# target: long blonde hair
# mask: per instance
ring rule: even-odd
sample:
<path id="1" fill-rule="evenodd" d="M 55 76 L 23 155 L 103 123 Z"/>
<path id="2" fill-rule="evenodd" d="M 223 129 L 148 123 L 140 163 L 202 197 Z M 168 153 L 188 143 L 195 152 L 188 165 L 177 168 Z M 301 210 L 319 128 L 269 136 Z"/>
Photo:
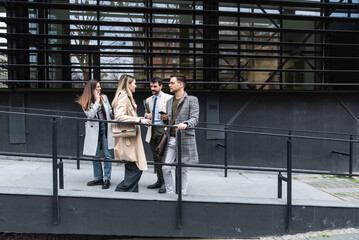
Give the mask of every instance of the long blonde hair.
<path id="1" fill-rule="evenodd" d="M 133 95 L 128 86 L 128 85 L 132 83 L 135 79 L 133 76 L 125 74 L 123 74 L 120 78 L 119 80 L 118 87 L 116 91 L 114 99 L 112 102 L 112 106 L 114 109 L 117 103 L 118 99 L 118 98 L 123 91 L 126 92 L 130 99 L 133 105 L 135 105 L 135 101 L 134 100 Z"/>

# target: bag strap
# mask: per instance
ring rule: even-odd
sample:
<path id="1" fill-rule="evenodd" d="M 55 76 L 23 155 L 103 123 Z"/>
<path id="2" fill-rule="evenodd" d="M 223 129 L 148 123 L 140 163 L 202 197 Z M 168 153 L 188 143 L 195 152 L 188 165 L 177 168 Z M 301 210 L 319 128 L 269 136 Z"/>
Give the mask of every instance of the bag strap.
<path id="1" fill-rule="evenodd" d="M 170 123 L 170 125 L 173 125 L 175 121 L 175 120 L 177 117 L 184 103 L 188 97 L 188 94 L 184 99 L 182 103 L 178 106 L 177 110 L 172 119 Z M 170 133 L 169 132 L 171 128 L 167 128 L 166 131 L 166 133 Z"/>

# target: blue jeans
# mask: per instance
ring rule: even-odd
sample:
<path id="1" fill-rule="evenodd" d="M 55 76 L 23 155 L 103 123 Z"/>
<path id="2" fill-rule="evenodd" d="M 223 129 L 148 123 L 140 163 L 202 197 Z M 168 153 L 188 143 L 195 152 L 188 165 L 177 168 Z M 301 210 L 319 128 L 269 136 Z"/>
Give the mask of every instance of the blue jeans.
<path id="1" fill-rule="evenodd" d="M 106 135 L 106 123 L 99 122 L 99 137 L 97 149 L 96 154 L 96 158 L 100 158 L 100 149 L 102 145 L 102 147 L 103 155 L 104 159 L 113 159 L 113 155 L 108 148 L 108 143 Z M 102 163 L 101 161 L 93 161 L 94 180 L 104 179 L 105 180 L 110 180 L 111 178 L 112 162 L 104 162 L 104 174 L 103 176 Z"/>

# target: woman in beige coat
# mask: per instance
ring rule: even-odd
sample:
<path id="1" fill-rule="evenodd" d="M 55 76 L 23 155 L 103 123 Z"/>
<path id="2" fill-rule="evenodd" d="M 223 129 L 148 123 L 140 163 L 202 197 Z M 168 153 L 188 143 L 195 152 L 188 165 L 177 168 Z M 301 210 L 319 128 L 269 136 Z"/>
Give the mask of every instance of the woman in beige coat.
<path id="1" fill-rule="evenodd" d="M 114 147 L 115 159 L 129 161 L 125 165 L 125 176 L 123 181 L 119 184 L 117 186 L 115 191 L 126 192 L 138 192 L 138 183 L 142 174 L 142 171 L 147 169 L 147 163 L 142 141 L 140 126 L 136 125 L 137 133 L 135 137 L 114 137 Z M 114 112 L 115 121 L 151 124 L 151 120 L 140 117 L 137 116 L 137 106 L 134 100 L 133 95 L 137 86 L 136 85 L 136 80 L 131 75 L 122 75 L 120 78 L 118 87 L 112 105 Z"/>

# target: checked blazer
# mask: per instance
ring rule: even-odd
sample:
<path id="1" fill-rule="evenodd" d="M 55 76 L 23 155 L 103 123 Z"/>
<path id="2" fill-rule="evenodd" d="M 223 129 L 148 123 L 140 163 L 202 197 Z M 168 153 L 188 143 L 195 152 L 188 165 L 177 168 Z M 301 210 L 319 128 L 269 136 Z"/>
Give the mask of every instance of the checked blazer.
<path id="1" fill-rule="evenodd" d="M 183 105 L 176 119 L 174 124 L 176 125 L 180 123 L 187 123 L 189 128 L 195 127 L 198 123 L 199 119 L 199 105 L 198 98 L 194 96 L 189 96 Z M 181 136 L 182 162 L 185 163 L 198 163 L 199 161 L 197 147 L 196 142 L 195 129 L 187 129 L 181 132 Z M 171 114 L 167 122 L 170 123 L 172 118 L 172 105 L 174 97 L 167 101 L 167 113 Z M 177 107 L 182 103 L 187 94 L 185 91 L 180 100 Z M 176 150 L 176 160 L 178 155 L 178 144 Z M 176 133 L 178 131 L 176 128 Z"/>

